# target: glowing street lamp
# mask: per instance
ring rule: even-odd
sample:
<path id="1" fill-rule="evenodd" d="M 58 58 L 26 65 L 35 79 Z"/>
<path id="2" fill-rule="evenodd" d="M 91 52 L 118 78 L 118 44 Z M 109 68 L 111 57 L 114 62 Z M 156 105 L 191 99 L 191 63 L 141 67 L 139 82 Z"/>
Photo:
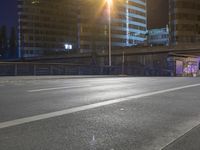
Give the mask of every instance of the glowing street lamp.
<path id="1" fill-rule="evenodd" d="M 110 8 L 112 4 L 112 0 L 106 0 L 109 7 L 110 5 Z"/>
<path id="2" fill-rule="evenodd" d="M 36 45 L 36 37 L 35 33 L 36 29 L 36 25 L 35 21 L 36 21 L 33 15 L 32 31 L 33 29 L 33 48 L 34 46 L 33 51 L 35 49 Z M 34 7 L 40 4 L 40 0 L 32 0 L 31 3 L 33 7 Z"/>
<path id="3" fill-rule="evenodd" d="M 41 2 L 38 0 L 32 0 L 31 4 L 32 2 L 33 6 L 35 4 L 39 4 Z"/>
<path id="4" fill-rule="evenodd" d="M 112 64 L 111 51 L 111 12 L 112 0 L 106 0 L 108 7 L 108 15 L 109 19 L 108 17 L 109 25 L 109 65 L 111 68 Z"/>
<path id="5" fill-rule="evenodd" d="M 21 56 L 22 54 L 21 55 L 22 51 L 21 53 L 22 49 L 21 50 L 22 42 L 22 38 L 21 33 L 22 35 L 21 30 L 21 13 L 19 13 L 19 14 L 18 18 L 19 16 L 18 21 L 18 26 L 19 24 L 18 31 L 19 29 L 18 36 L 18 58 L 19 58 L 23 57 Z"/>

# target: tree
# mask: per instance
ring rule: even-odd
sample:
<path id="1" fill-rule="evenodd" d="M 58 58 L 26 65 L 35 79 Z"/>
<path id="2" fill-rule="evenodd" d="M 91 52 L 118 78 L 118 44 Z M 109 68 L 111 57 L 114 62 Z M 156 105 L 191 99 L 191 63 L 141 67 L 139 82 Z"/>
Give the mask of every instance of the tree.
<path id="1" fill-rule="evenodd" d="M 11 53 L 9 53 L 11 57 L 16 57 L 17 48 L 16 31 L 15 27 L 12 27 L 11 30 L 9 41 L 9 52 Z"/>

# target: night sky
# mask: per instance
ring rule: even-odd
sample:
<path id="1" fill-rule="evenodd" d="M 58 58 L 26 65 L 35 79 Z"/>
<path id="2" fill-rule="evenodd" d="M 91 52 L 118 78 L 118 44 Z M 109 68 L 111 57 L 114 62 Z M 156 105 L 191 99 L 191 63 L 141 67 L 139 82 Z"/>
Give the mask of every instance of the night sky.
<path id="1" fill-rule="evenodd" d="M 18 0 L 1 0 L 0 11 L 0 25 L 5 25 L 9 28 L 8 29 L 13 26 L 16 26 L 17 24 L 17 8 L 16 4 L 17 6 L 16 1 Z"/>
<path id="2" fill-rule="evenodd" d="M 150 28 L 154 28 L 165 27 L 165 26 L 168 22 L 168 0 L 147 0 L 148 8 L 148 27 Z M 9 29 L 12 26 L 16 26 L 17 22 L 17 10 L 16 1 L 18 0 L 1 0 L 0 11 L 0 25 L 7 25 Z"/>

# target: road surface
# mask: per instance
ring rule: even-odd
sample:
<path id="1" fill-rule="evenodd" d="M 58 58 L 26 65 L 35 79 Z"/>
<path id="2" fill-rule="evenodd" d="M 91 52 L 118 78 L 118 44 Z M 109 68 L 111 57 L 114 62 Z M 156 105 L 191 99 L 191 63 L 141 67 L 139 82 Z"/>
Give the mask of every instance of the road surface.
<path id="1" fill-rule="evenodd" d="M 161 150 L 200 150 L 200 126 L 200 78 L 168 78 L 160 77 L 156 78 L 116 77 L 94 76 L 96 77 L 64 77 L 4 77 L 0 78 L 0 149 L 3 150 Z"/>

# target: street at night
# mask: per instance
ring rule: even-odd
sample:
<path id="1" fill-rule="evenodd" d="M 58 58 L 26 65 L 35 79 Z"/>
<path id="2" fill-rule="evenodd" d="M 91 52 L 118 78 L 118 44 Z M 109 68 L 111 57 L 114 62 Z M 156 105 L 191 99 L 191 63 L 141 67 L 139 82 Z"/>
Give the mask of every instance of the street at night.
<path id="1" fill-rule="evenodd" d="M 0 12 L 0 150 L 200 150 L 200 14 L 200 0 L 194 0 L 70 0 L 1 0 Z"/>
<path id="2" fill-rule="evenodd" d="M 0 149 L 5 150 L 89 150 L 158 150 L 164 148 L 164 150 L 172 150 L 179 149 L 184 150 L 199 149 L 199 138 L 200 132 L 198 126 L 200 123 L 200 92 L 200 78 L 170 78 L 158 77 L 158 78 L 106 76 L 79 76 L 71 77 L 59 76 L 55 77 L 51 76 L 45 76 L 43 77 L 2 77 L 0 80 Z"/>

